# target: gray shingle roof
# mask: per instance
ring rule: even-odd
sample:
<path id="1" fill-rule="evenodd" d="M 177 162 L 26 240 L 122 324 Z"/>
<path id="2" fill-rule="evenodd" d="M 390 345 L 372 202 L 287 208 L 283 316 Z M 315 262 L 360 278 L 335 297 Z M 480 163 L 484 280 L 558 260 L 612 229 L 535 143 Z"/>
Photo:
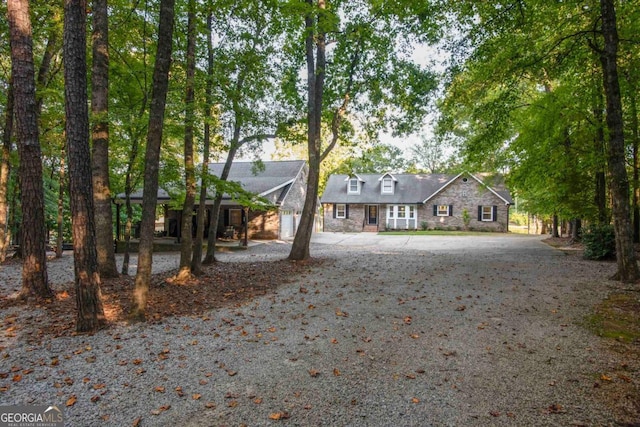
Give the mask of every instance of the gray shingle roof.
<path id="1" fill-rule="evenodd" d="M 241 183 L 242 187 L 249 192 L 266 197 L 276 203 L 281 202 L 285 198 L 291 183 L 298 175 L 307 162 L 300 160 L 294 160 L 290 161 L 264 161 L 264 170 L 254 170 L 254 162 L 233 162 L 229 174 L 228 180 Z M 209 163 L 209 172 L 220 177 L 225 163 Z M 157 199 L 158 203 L 165 203 L 171 200 L 170 194 L 163 189 L 159 187 Z M 131 201 L 134 203 L 141 203 L 143 194 L 142 190 L 138 190 L 131 195 Z M 122 193 L 116 196 L 116 203 L 124 203 L 125 194 Z M 213 197 L 209 194 L 209 198 Z"/>
<path id="2" fill-rule="evenodd" d="M 263 162 L 264 170 L 254 170 L 254 162 L 233 162 L 228 177 L 228 181 L 233 181 L 241 183 L 242 187 L 246 190 L 252 193 L 265 196 L 275 191 L 284 187 L 296 178 L 306 163 L 302 160 L 294 160 L 290 161 L 267 161 Z M 210 173 L 220 177 L 225 163 L 209 163 L 209 169 Z"/>
<path id="3" fill-rule="evenodd" d="M 160 204 L 170 202 L 171 198 L 168 192 L 162 188 L 159 188 L 157 194 L 157 203 Z M 130 201 L 135 204 L 139 204 L 142 203 L 143 195 L 143 190 L 139 189 L 134 192 L 130 195 Z M 124 193 L 120 193 L 115 197 L 114 202 L 117 204 L 124 204 L 126 195 Z"/>

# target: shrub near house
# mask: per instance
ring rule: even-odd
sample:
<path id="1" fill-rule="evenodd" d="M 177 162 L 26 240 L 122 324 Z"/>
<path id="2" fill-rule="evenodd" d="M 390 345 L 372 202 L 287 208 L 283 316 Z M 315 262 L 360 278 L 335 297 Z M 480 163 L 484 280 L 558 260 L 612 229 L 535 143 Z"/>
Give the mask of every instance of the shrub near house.
<path id="1" fill-rule="evenodd" d="M 463 172 L 457 175 L 437 174 L 368 174 L 334 175 L 330 176 L 321 200 L 324 212 L 324 231 L 341 232 L 377 231 L 403 229 L 425 229 L 478 230 L 508 232 L 509 210 L 512 201 L 509 193 L 502 183 L 501 177 Z"/>

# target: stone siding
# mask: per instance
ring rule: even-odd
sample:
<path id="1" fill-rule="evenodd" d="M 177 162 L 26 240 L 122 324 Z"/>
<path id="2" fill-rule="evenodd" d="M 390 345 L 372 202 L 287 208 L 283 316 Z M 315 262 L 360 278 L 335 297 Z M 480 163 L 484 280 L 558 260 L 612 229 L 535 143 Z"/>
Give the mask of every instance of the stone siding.
<path id="1" fill-rule="evenodd" d="M 365 206 L 361 204 L 349 204 L 348 218 L 334 218 L 334 212 L 335 204 L 323 204 L 324 218 L 324 231 L 349 232 L 362 232 L 365 219 Z"/>
<path id="2" fill-rule="evenodd" d="M 428 229 L 461 229 L 504 232 L 508 232 L 508 222 L 509 206 L 495 194 L 472 178 L 466 178 L 460 177 L 443 191 L 427 201 L 427 203 L 419 208 L 418 218 L 419 228 L 423 228 L 421 224 L 425 221 Z M 497 206 L 497 214 L 493 221 L 478 221 L 478 206 Z M 433 205 L 452 205 L 452 216 L 433 216 Z M 469 216 L 469 225 L 465 225 L 463 218 L 465 208 Z"/>

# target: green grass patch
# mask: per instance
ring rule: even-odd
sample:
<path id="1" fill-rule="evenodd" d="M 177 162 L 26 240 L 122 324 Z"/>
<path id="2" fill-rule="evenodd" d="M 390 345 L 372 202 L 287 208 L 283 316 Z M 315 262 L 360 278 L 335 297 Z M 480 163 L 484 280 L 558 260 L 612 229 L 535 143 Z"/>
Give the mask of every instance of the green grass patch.
<path id="1" fill-rule="evenodd" d="M 610 295 L 598 305 L 595 308 L 593 313 L 586 318 L 586 326 L 596 334 L 602 337 L 615 339 L 623 342 L 630 343 L 640 339 L 640 297 L 637 292 L 631 292 L 627 293 L 615 293 Z"/>
<path id="2" fill-rule="evenodd" d="M 377 233 L 380 235 L 395 235 L 418 236 L 485 236 L 493 234 L 503 236 L 506 234 L 504 233 L 499 233 L 479 231 L 446 230 L 395 230 L 391 231 L 384 231 Z"/>

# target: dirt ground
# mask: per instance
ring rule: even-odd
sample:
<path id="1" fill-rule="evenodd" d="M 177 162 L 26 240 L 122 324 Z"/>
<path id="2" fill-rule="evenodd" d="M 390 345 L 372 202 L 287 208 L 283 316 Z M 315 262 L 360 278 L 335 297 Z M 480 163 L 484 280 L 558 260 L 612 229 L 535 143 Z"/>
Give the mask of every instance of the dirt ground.
<path id="1" fill-rule="evenodd" d="M 619 380 L 606 387 L 600 387 L 601 382 L 594 382 L 594 394 L 616 412 L 620 420 L 624 420 L 620 425 L 640 426 L 640 385 L 629 376 L 629 372 L 640 373 L 640 284 L 630 285 L 616 284 L 615 289 L 599 304 L 594 307 L 592 315 L 588 317 L 586 326 L 596 334 L 603 338 L 602 342 L 603 346 L 607 347 L 613 361 L 611 375 L 600 379 L 608 383 L 612 381 L 612 375 Z M 570 256 L 581 257 L 584 247 L 582 243 L 574 241 L 567 237 L 550 238 L 542 241 L 551 246 L 562 250 Z"/>
<path id="2" fill-rule="evenodd" d="M 339 267 L 342 272 L 345 267 L 340 258 L 349 254 L 340 252 L 337 259 L 328 248 L 324 248 L 309 262 L 290 262 L 282 258 L 286 248 L 273 256 L 270 249 L 256 249 L 258 256 L 252 259 L 250 254 L 235 262 L 233 256 L 205 269 L 205 274 L 186 283 L 176 283 L 172 280 L 175 270 L 166 271 L 153 276 L 147 316 L 150 324 L 161 324 L 168 319 L 186 316 L 206 319 L 211 310 L 232 309 L 244 307 L 256 298 L 273 297 L 283 287 L 296 286 L 296 295 L 310 300 L 314 292 L 311 285 L 303 284 L 311 279 L 317 295 L 320 285 L 317 278 L 325 272 L 331 272 L 332 281 L 338 280 L 335 269 Z M 584 320 L 584 326 L 600 337 L 599 345 L 605 350 L 607 371 L 594 379 L 589 393 L 614 414 L 616 425 L 640 426 L 640 385 L 638 380 L 640 371 L 640 302 L 638 285 L 628 285 L 612 282 L 607 285 L 608 291 L 606 297 L 593 307 L 591 315 Z M 13 313 L 2 317 L 2 329 L 6 337 L 19 336 L 34 346 L 57 337 L 73 337 L 75 302 L 73 283 L 57 286 L 55 300 L 45 302 L 20 302 L 3 296 L 0 302 L 0 313 Z M 133 277 L 123 276 L 116 279 L 103 280 L 102 291 L 105 313 L 111 325 L 124 324 L 129 307 Z M 581 258 L 581 247 L 564 239 L 547 239 L 544 243 L 562 250 L 569 258 Z M 454 312 L 471 312 L 476 304 L 462 294 L 451 302 L 456 307 Z M 522 418 L 510 423 L 509 413 L 490 413 L 489 419 L 501 417 L 504 425 L 516 425 Z M 546 410 L 547 414 L 562 414 L 565 409 L 552 403 Z M 448 359 L 455 359 L 462 351 L 439 349 Z M 409 327 L 413 319 L 406 315 L 399 323 Z M 376 276 L 375 267 L 368 266 L 364 271 L 370 276 Z M 348 317 L 348 312 L 336 311 L 338 319 Z M 348 274 L 362 276 L 357 270 L 348 270 Z M 0 380 L 12 374 L 0 372 Z M 29 313 L 43 311 L 44 315 L 29 315 Z M 464 260 L 464 253 L 460 252 L 456 256 Z M 481 322 L 478 330 L 488 326 Z M 480 275 L 475 280 L 485 280 L 484 276 Z M 444 274 L 449 270 L 438 266 Z M 465 273 L 459 277 L 468 277 L 471 273 Z M 584 265 L 578 261 L 575 266 Z M 54 263 L 64 261 L 50 260 Z M 396 272 L 400 276 L 406 273 Z"/>

